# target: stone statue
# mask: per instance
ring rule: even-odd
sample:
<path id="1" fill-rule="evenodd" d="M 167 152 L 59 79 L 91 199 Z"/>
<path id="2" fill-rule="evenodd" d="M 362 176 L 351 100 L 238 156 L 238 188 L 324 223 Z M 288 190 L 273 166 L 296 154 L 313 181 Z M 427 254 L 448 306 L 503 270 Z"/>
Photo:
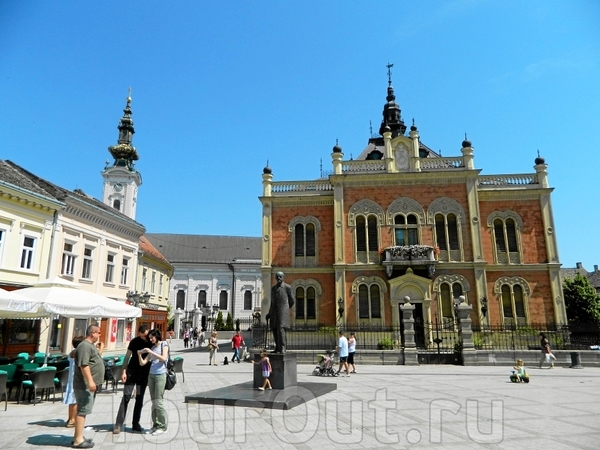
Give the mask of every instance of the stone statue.
<path id="1" fill-rule="evenodd" d="M 270 327 L 272 331 L 275 342 L 275 353 L 285 353 L 286 342 L 285 329 L 290 327 L 289 310 L 294 306 L 295 301 L 292 289 L 290 285 L 284 282 L 284 276 L 283 272 L 276 272 L 277 284 L 272 287 L 271 294 L 271 302 L 269 312 L 266 317 L 267 321 L 270 321 Z"/>

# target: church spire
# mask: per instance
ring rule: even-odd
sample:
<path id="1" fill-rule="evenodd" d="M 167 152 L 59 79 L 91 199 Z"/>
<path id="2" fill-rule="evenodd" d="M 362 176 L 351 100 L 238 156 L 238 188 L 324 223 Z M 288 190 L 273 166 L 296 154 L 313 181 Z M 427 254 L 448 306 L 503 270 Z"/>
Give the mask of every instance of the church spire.
<path id="1" fill-rule="evenodd" d="M 395 137 L 399 135 L 404 135 L 407 128 L 401 118 L 401 111 L 399 106 L 395 101 L 394 89 L 392 85 L 391 72 L 391 68 L 395 65 L 388 63 L 386 66 L 388 70 L 388 85 L 386 98 L 387 102 L 384 106 L 383 111 L 383 117 L 379 132 L 380 136 L 384 134 L 386 125 L 388 126 L 392 132 L 392 137 Z"/>
<path id="2" fill-rule="evenodd" d="M 136 162 L 139 158 L 137 151 L 132 145 L 132 137 L 135 132 L 132 118 L 131 101 L 131 87 L 129 90 L 129 96 L 127 97 L 125 110 L 123 110 L 124 114 L 119 123 L 118 128 L 119 131 L 118 142 L 116 146 L 110 146 L 108 149 L 114 159 L 114 166 L 124 166 L 133 171 L 134 160 Z"/>

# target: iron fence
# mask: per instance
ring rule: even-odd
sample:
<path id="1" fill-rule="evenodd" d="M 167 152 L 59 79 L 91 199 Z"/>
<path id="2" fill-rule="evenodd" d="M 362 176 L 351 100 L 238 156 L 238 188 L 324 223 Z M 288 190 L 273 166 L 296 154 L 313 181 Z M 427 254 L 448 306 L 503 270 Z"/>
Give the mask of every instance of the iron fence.
<path id="1" fill-rule="evenodd" d="M 544 333 L 549 340 L 551 350 L 581 350 L 600 349 L 600 326 L 588 324 L 576 325 L 561 325 L 533 324 L 528 326 L 487 326 L 483 327 L 473 326 L 473 341 L 475 349 L 484 350 L 490 349 L 497 350 L 540 350 L 540 338 L 539 333 Z"/>
<path id="2" fill-rule="evenodd" d="M 296 326 L 286 331 L 287 350 L 326 350 L 335 349 L 339 340 L 338 328 L 334 326 L 318 325 L 308 325 L 304 326 Z M 401 348 L 401 328 L 392 326 L 367 326 L 362 325 L 344 326 L 345 336 L 348 337 L 351 331 L 356 333 L 357 349 L 368 350 L 389 350 Z M 255 325 L 252 330 L 253 342 L 256 347 L 269 349 L 274 348 L 274 344 L 271 330 L 263 325 Z"/>

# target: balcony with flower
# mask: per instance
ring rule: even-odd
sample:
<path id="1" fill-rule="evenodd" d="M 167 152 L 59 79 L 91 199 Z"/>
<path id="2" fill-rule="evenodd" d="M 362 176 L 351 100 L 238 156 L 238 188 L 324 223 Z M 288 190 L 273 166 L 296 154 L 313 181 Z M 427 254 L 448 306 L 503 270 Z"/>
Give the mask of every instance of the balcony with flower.
<path id="1" fill-rule="evenodd" d="M 435 272 L 435 266 L 437 263 L 437 256 L 439 253 L 439 248 L 426 245 L 406 245 L 402 246 L 392 246 L 384 248 L 381 251 L 383 261 L 382 264 L 386 269 L 386 275 L 391 279 L 395 270 L 404 270 L 409 267 L 416 271 L 426 271 L 427 278 L 432 278 Z"/>

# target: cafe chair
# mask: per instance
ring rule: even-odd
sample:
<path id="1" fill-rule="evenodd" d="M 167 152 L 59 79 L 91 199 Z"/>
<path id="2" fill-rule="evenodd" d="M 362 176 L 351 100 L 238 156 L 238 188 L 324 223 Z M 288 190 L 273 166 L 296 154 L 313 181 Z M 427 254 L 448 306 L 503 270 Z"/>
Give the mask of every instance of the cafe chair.
<path id="1" fill-rule="evenodd" d="M 68 383 L 69 377 L 69 368 L 68 368 L 57 371 L 54 380 L 56 387 L 60 390 L 61 396 L 61 400 L 64 400 L 64 393 L 66 389 Z"/>
<path id="2" fill-rule="evenodd" d="M 183 369 L 184 358 L 178 356 L 173 359 L 173 363 L 174 363 L 173 367 L 175 373 L 181 373 L 182 375 L 183 381 L 185 384 L 185 375 Z"/>
<path id="3" fill-rule="evenodd" d="M 4 395 L 5 401 L 5 411 L 7 410 L 8 398 L 7 384 L 8 378 L 8 373 L 5 371 L 0 370 L 0 402 L 2 398 L 2 395 Z"/>
<path id="4" fill-rule="evenodd" d="M 112 387 L 113 393 L 118 388 L 118 384 L 121 380 L 122 375 L 123 371 L 123 363 L 117 364 L 119 363 L 113 365 L 105 367 L 105 379 L 106 383 L 105 388 L 106 390 L 108 387 L 108 383 L 110 382 L 112 383 Z"/>
<path id="5" fill-rule="evenodd" d="M 34 372 L 24 374 L 21 382 L 21 386 L 19 391 L 17 403 L 19 403 L 21 398 L 22 393 L 24 396 L 25 389 L 29 389 L 30 398 L 32 395 L 34 407 L 36 403 L 36 391 L 42 389 L 41 400 L 43 397 L 44 390 L 47 390 L 46 399 L 49 400 L 49 390 L 52 389 L 53 397 L 53 404 L 56 399 L 55 396 L 55 384 L 54 380 L 57 368 L 49 366 L 50 367 L 39 368 Z"/>
<path id="6" fill-rule="evenodd" d="M 18 359 L 24 359 L 28 361 L 29 363 L 31 360 L 30 355 L 26 352 L 22 352 L 24 353 L 19 353 L 17 356 Z"/>
<path id="7" fill-rule="evenodd" d="M 13 387 L 17 386 L 17 390 L 20 382 L 21 381 L 16 378 L 17 366 L 13 364 L 8 364 L 4 365 L 0 365 L 0 371 L 7 372 L 7 378 L 5 383 L 2 383 L 8 391 L 8 398 L 11 395 Z"/>

